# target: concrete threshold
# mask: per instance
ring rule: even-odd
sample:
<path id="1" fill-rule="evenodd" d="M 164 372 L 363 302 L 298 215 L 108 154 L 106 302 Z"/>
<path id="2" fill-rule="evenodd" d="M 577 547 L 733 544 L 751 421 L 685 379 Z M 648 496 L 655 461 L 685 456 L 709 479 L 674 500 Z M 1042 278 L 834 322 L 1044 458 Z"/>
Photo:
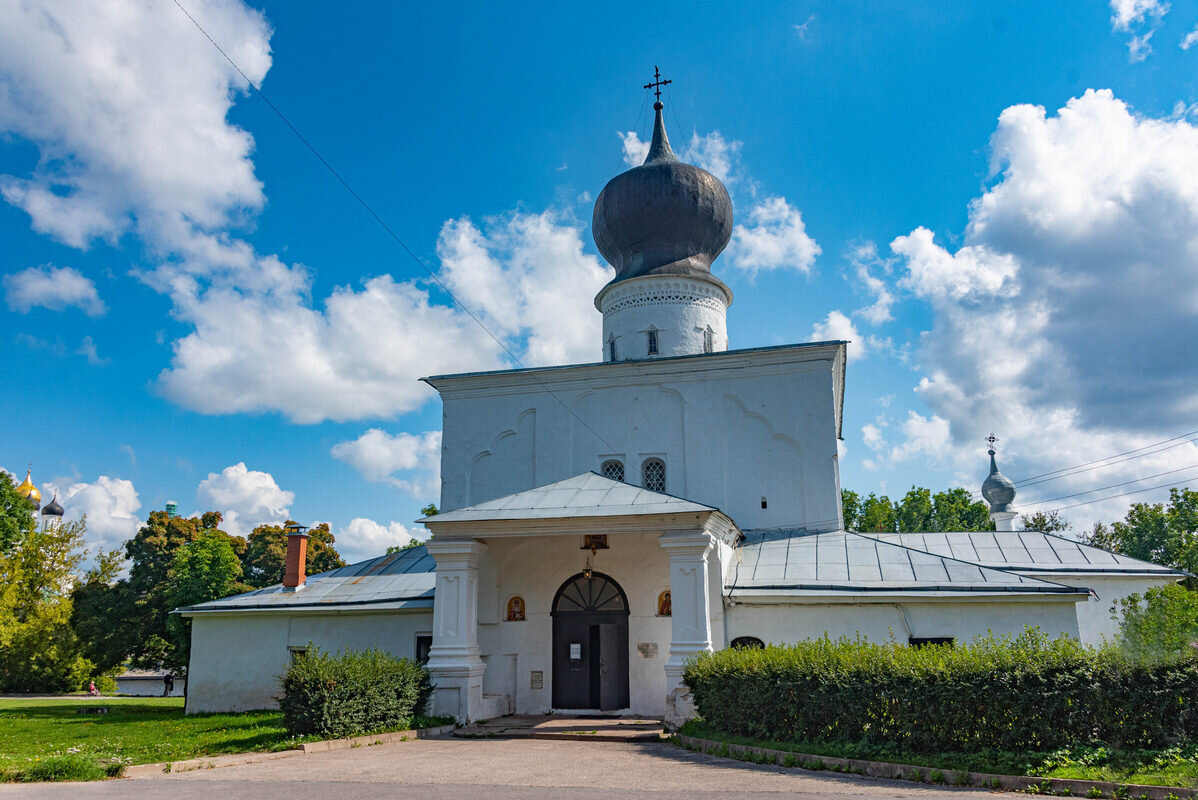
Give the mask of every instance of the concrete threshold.
<path id="1" fill-rule="evenodd" d="M 453 736 L 461 738 L 499 738 L 615 742 L 660 741 L 663 735 L 662 721 L 656 719 L 639 717 L 597 716 L 514 715 L 491 720 L 481 721 L 456 730 Z"/>

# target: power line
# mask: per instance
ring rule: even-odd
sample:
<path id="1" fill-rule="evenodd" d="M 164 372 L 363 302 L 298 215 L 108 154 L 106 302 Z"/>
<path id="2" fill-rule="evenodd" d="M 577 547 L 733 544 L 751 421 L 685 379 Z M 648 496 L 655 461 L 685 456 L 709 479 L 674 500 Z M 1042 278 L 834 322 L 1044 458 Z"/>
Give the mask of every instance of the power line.
<path id="1" fill-rule="evenodd" d="M 1162 472 L 1156 474 L 1102 487 L 1095 489 L 1047 499 L 1040 501 L 1035 501 L 1035 504 L 1040 504 L 1054 502 L 1058 500 L 1068 499 L 1109 489 L 1116 488 L 1191 469 L 1198 468 L 1198 464 L 1192 464 L 1183 467 Z"/>
<path id="2" fill-rule="evenodd" d="M 1171 482 L 1151 487 L 1124 492 L 1106 497 L 1085 501 L 1053 509 L 1055 511 L 1061 511 L 1130 495 L 1166 488 L 1176 487 L 1177 481 L 1171 481 Z M 1198 473 L 1185 479 L 1186 481 L 1198 479 Z"/>
<path id="3" fill-rule="evenodd" d="M 347 191 L 405 252 L 413 260 L 430 276 L 461 310 L 465 312 L 520 368 L 528 369 L 509 347 L 497 336 L 464 304 L 456 296 L 432 269 L 412 250 L 353 188 L 274 104 L 182 5 L 178 0 L 173 1 L 180 10 L 248 84 L 254 92 L 280 119 Z M 532 378 L 562 405 L 565 410 L 578 421 L 611 451 L 616 450 L 583 419 L 560 397 L 533 373 Z"/>
<path id="4" fill-rule="evenodd" d="M 1060 475 L 1032 481 L 1025 481 L 1018 484 L 1020 488 L 1052 481 L 1062 478 L 1069 477 L 1094 470 L 1157 454 L 1187 444 L 1198 442 L 1197 438 L 1179 442 L 1150 452 L 1142 453 L 1106 463 L 1090 466 Z"/>

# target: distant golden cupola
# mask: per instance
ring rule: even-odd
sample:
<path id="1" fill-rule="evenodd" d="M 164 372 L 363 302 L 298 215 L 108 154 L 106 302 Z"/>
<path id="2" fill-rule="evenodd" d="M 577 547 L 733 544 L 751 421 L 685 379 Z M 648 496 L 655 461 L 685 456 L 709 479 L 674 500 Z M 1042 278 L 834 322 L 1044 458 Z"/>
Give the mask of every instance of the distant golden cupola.
<path id="1" fill-rule="evenodd" d="M 31 480 L 31 468 L 27 473 L 25 480 L 15 489 L 21 497 L 29 499 L 33 503 L 35 507 L 40 507 L 42 496 L 40 492 Z"/>

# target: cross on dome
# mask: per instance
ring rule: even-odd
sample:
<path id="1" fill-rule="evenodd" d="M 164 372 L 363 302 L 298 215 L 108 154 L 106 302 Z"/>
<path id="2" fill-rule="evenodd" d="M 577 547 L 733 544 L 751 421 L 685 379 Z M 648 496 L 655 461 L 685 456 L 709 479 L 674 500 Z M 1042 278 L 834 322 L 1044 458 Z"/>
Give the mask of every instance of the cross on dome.
<path id="1" fill-rule="evenodd" d="M 655 108 L 659 108 L 661 105 L 660 99 L 661 93 L 661 87 L 672 83 L 672 80 L 661 80 L 661 76 L 657 65 L 655 65 L 655 81 L 649 84 L 644 85 L 644 89 L 654 88 L 656 96 Z"/>

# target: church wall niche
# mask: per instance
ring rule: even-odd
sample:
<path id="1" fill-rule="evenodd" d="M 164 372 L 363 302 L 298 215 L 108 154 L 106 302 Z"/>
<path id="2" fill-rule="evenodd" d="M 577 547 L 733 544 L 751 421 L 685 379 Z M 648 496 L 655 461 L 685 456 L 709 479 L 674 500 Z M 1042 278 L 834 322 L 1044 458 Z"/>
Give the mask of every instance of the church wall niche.
<path id="1" fill-rule="evenodd" d="M 723 400 L 724 499 L 721 507 L 729 510 L 742 528 L 817 525 L 819 521 L 808 518 L 802 449 L 792 437 L 775 432 L 775 425 L 763 414 L 749 409 L 744 401 L 734 394 L 725 394 Z M 760 500 L 768 497 L 767 508 Z"/>
<path id="2" fill-rule="evenodd" d="M 476 453 L 465 470 L 465 496 L 461 506 L 471 505 L 536 487 L 536 408 L 528 408 L 520 413 L 512 426 L 500 431 L 492 440 L 487 448 Z"/>

